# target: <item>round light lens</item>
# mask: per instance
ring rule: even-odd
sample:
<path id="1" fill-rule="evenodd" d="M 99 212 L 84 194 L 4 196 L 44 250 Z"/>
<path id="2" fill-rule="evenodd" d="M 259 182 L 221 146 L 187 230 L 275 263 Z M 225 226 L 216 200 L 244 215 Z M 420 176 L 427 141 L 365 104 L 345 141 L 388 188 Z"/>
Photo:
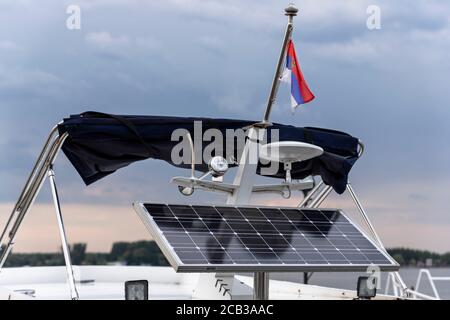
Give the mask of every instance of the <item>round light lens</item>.
<path id="1" fill-rule="evenodd" d="M 209 165 L 210 170 L 213 172 L 213 175 L 218 176 L 223 176 L 226 172 L 228 169 L 228 163 L 226 159 L 220 156 L 216 156 L 211 159 Z"/>

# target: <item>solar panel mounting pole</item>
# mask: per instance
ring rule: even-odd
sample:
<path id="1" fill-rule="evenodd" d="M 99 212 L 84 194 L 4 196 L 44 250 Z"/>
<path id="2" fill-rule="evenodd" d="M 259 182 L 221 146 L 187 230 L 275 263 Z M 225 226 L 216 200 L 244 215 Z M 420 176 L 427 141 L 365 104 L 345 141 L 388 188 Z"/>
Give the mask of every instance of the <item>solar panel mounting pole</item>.
<path id="1" fill-rule="evenodd" d="M 267 104 L 263 120 L 263 124 L 268 125 L 270 124 L 269 120 L 273 104 L 275 102 L 279 84 L 282 75 L 283 69 L 283 63 L 285 59 L 286 55 L 286 49 L 293 32 L 293 17 L 297 15 L 298 9 L 291 3 L 285 10 L 285 14 L 288 18 L 288 22 L 286 28 L 285 34 L 280 53 L 277 65 L 275 74 L 273 80 L 272 85 Z"/>
<path id="2" fill-rule="evenodd" d="M 256 300 L 268 300 L 269 298 L 269 280 L 268 273 L 266 272 L 255 272 L 254 274 L 254 278 L 253 299 Z"/>

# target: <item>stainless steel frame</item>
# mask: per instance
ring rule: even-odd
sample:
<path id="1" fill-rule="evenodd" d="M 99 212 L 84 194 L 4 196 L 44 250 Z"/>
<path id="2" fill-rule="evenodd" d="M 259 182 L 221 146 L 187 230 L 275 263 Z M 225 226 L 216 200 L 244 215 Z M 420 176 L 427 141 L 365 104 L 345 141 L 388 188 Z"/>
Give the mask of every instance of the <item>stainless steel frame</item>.
<path id="1" fill-rule="evenodd" d="M 328 196 L 331 192 L 332 191 L 332 187 L 330 186 L 325 186 L 318 195 L 318 196 L 311 201 L 306 207 L 309 208 L 318 208 L 322 203 Z"/>
<path id="2" fill-rule="evenodd" d="M 322 203 L 328 196 L 331 193 L 332 189 L 329 185 L 324 187 L 324 182 L 320 181 L 305 197 L 300 203 L 297 207 L 318 208 Z M 358 159 L 363 155 L 365 147 L 363 143 L 359 139 L 358 144 L 359 148 L 358 151 Z"/>
<path id="3" fill-rule="evenodd" d="M 41 189 L 46 178 L 48 175 L 56 212 L 58 224 L 66 266 L 70 289 L 72 299 L 78 299 L 70 256 L 70 252 L 61 213 L 60 205 L 54 176 L 53 165 L 58 154 L 65 140 L 68 136 L 67 132 L 60 136 L 57 125 L 51 131 L 37 160 L 20 195 L 2 232 L 0 239 L 1 252 L 0 259 L 0 272 L 12 249 L 17 233 L 25 217 L 29 211 Z"/>
<path id="4" fill-rule="evenodd" d="M 347 190 L 351 196 L 360 213 L 364 220 L 374 239 L 381 249 L 387 253 L 384 245 L 378 235 L 376 231 L 357 196 L 353 189 L 349 181 L 347 185 Z M 409 288 L 407 286 L 404 282 L 400 275 L 398 271 L 397 271 L 392 274 L 394 278 L 397 282 L 401 288 L 402 292 L 402 296 L 407 297 Z"/>
<path id="5" fill-rule="evenodd" d="M 324 185 L 324 182 L 322 181 L 320 181 L 305 197 L 302 202 L 297 206 L 300 207 L 306 207 L 306 206 L 310 200 L 311 200 L 313 195 Z"/>
<path id="6" fill-rule="evenodd" d="M 48 171 L 48 175 L 52 194 L 54 203 L 56 216 L 61 240 L 62 248 L 66 266 L 67 272 L 68 281 L 72 300 L 79 300 L 79 295 L 77 291 L 75 283 L 75 279 L 70 255 L 70 249 L 68 243 L 63 220 L 57 188 L 55 178 L 55 174 L 51 166 Z"/>
<path id="7" fill-rule="evenodd" d="M 24 217 L 33 203 L 42 186 L 44 180 L 49 167 L 53 164 L 58 152 L 66 137 L 61 137 L 59 136 L 57 127 L 55 126 L 51 131 L 41 152 L 19 197 L 3 231 L 0 238 L 0 243 L 2 250 L 0 258 L 0 271 L 14 243 L 15 235 Z M 9 242 L 5 244 L 6 237 L 9 237 Z"/>
<path id="8" fill-rule="evenodd" d="M 332 189 L 329 185 L 321 189 L 324 184 L 322 180 L 303 200 L 297 207 L 312 208 L 318 208 L 328 196 L 331 193 Z M 369 218 L 363 206 L 350 183 L 349 181 L 346 188 L 350 195 L 365 223 L 371 233 L 374 240 L 377 244 L 380 249 L 382 249 L 387 255 L 387 252 L 380 238 L 376 232 L 374 227 Z M 409 289 L 404 282 L 398 271 L 392 273 L 394 280 L 398 283 L 402 290 L 402 296 L 407 298 Z M 358 154 L 359 159 L 363 154 L 365 149 L 365 145 L 360 140 L 358 143 L 359 147 Z"/>

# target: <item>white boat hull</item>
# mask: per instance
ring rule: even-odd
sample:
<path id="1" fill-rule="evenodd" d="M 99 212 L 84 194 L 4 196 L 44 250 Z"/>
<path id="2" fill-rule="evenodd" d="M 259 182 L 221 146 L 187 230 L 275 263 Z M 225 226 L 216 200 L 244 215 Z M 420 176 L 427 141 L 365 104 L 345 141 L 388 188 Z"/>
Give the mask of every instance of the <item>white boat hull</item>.
<path id="1" fill-rule="evenodd" d="M 253 289 L 253 278 L 248 276 L 225 274 L 175 273 L 171 267 L 110 266 L 74 266 L 74 272 L 80 299 L 87 300 L 121 300 L 125 299 L 124 282 L 131 280 L 147 280 L 149 284 L 149 300 L 196 299 L 208 299 L 227 300 L 252 299 Z M 53 300 L 70 299 L 69 287 L 66 279 L 67 275 L 65 266 L 59 267 L 36 267 L 4 268 L 0 275 L 0 299 L 4 300 L 17 299 L 30 299 Z M 356 291 L 330 288 L 284 281 L 270 280 L 270 293 L 269 298 L 275 300 L 281 299 L 288 300 L 296 299 L 301 300 L 347 300 L 356 298 Z M 396 297 L 378 295 L 376 299 L 399 299 Z M 227 284 L 221 288 L 220 288 L 220 284 Z"/>

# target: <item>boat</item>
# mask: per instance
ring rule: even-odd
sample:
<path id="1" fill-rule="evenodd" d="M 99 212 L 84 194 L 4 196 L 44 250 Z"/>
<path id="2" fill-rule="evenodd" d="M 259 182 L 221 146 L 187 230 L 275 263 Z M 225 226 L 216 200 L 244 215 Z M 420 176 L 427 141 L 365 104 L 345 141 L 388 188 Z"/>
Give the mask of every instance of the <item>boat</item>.
<path id="1" fill-rule="evenodd" d="M 368 299 L 434 299 L 440 296 L 428 296 L 407 287 L 398 272 L 400 266 L 387 252 L 348 178 L 352 167 L 364 154 L 364 143 L 347 133 L 327 129 L 298 127 L 271 122 L 270 117 L 282 73 L 287 45 L 292 35 L 294 18 L 299 10 L 292 4 L 284 10 L 288 21 L 265 113 L 262 120 L 246 120 L 104 114 L 100 112 L 87 112 L 65 118 L 52 129 L 1 234 L 0 271 L 0 299 L 14 300 L 55 299 L 124 299 L 133 300 L 200 299 L 235 300 L 241 299 L 276 300 L 334 299 L 339 300 Z M 225 202 L 208 206 L 201 204 L 162 203 L 156 199 L 130 203 L 170 263 L 170 267 L 138 266 L 73 266 L 62 213 L 64 208 L 59 199 L 54 164 L 61 149 L 87 185 L 91 184 L 138 161 L 157 159 L 190 171 L 188 175 L 173 177 L 171 181 L 182 197 L 187 197 L 196 192 L 210 192 L 222 194 Z M 58 267 L 37 267 L 3 268 L 13 248 L 17 234 L 45 181 L 50 183 L 65 265 Z M 314 272 L 365 272 L 366 276 L 359 277 L 354 290 L 341 289 L 307 284 L 309 278 Z M 340 209 L 322 208 L 322 204 L 333 191 L 339 194 L 349 192 L 363 222 L 357 222 Z M 274 194 L 286 199 L 298 197 L 297 206 L 252 205 L 249 200 L 253 194 Z M 270 272 L 295 273 L 304 274 L 305 284 L 271 279 Z M 394 292 L 377 293 L 380 272 L 389 272 L 389 284 Z M 271 177 L 273 183 L 257 184 L 257 176 Z M 234 169 L 235 174 L 231 183 L 224 180 Z"/>

